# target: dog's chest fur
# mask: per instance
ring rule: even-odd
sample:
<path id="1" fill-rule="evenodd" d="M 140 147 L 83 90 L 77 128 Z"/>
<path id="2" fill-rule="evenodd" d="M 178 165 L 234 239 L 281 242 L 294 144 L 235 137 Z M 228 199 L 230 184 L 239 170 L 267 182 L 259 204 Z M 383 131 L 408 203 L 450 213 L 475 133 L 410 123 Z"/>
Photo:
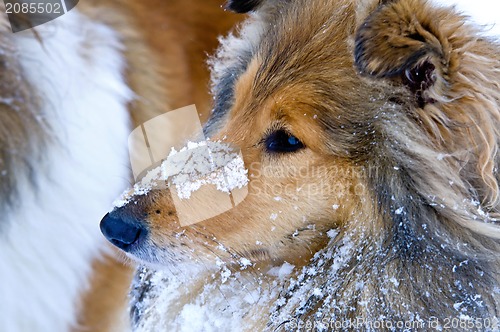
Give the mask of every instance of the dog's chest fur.
<path id="1" fill-rule="evenodd" d="M 110 28 L 92 21 L 75 11 L 37 29 L 41 39 L 39 42 L 31 30 L 14 35 L 13 39 L 22 72 L 37 93 L 42 110 L 37 110 L 47 124 L 50 144 L 42 151 L 42 162 L 30 165 L 34 172 L 34 184 L 21 176 L 17 184 L 19 203 L 4 217 L 0 238 L 0 298 L 10 299 L 8 303 L 0 300 L 0 331 L 65 331 L 74 323 L 80 294 L 87 287 L 86 282 L 91 272 L 91 263 L 105 248 L 99 233 L 98 221 L 109 208 L 113 199 L 128 184 L 127 139 L 129 125 L 127 104 L 133 97 L 122 76 L 124 65 L 119 38 Z"/>

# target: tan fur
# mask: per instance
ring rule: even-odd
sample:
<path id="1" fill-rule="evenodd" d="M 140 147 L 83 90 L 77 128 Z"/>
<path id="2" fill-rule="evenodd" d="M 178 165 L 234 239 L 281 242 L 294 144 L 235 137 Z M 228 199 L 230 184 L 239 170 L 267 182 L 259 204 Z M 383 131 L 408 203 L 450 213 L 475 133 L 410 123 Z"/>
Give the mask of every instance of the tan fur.
<path id="1" fill-rule="evenodd" d="M 171 266 L 181 261 L 196 260 L 210 266 L 219 257 L 236 271 L 241 257 L 250 258 L 256 265 L 243 273 L 245 282 L 258 275 L 270 283 L 260 271 L 285 261 L 301 266 L 313 266 L 322 272 L 314 275 L 296 273 L 280 286 L 284 295 L 278 305 L 275 297 L 245 316 L 248 330 L 287 328 L 287 319 L 375 319 L 383 315 L 389 320 L 403 320 L 455 317 L 462 313 L 477 318 L 491 318 L 500 315 L 499 275 L 500 229 L 497 222 L 499 210 L 498 147 L 500 136 L 500 44 L 480 37 L 479 32 L 451 9 L 436 9 L 421 0 L 378 1 L 326 0 L 297 0 L 289 2 L 270 1 L 260 9 L 265 28 L 242 73 L 236 81 L 230 108 L 222 110 L 212 131 L 214 139 L 223 139 L 241 148 L 250 178 L 248 197 L 233 210 L 191 226 L 181 227 L 173 213 L 174 207 L 168 190 L 154 190 L 115 212 L 136 217 L 150 232 L 147 242 L 131 253 L 144 261 Z M 283 127 L 303 142 L 306 148 L 295 153 L 274 155 L 265 151 L 262 142 L 268 132 Z M 356 254 L 332 276 L 329 272 L 335 265 L 333 258 L 322 265 L 313 256 L 322 249 L 334 253 L 341 249 L 346 238 L 353 241 Z M 432 85 L 414 88 L 408 85 L 408 72 L 420 66 L 432 68 Z M 200 287 L 194 286 L 182 303 L 202 293 Z M 312 294 L 313 285 L 329 296 L 317 298 Z M 330 241 L 326 233 L 330 229 L 338 229 L 339 235 Z M 299 304 L 292 296 L 301 292 L 307 300 Z M 480 295 L 482 305 L 472 302 L 470 294 Z M 465 311 L 457 311 L 453 305 L 462 302 Z M 207 277 L 204 282 L 216 284 L 221 281 Z M 300 176 L 292 172 L 293 168 L 305 170 Z M 174 317 L 180 308 L 173 308 L 168 317 Z"/>
<path id="2" fill-rule="evenodd" d="M 159 0 L 135 1 L 102 1 L 92 0 L 82 4 L 81 9 L 96 19 L 109 24 L 118 30 L 123 37 L 126 48 L 125 53 L 129 62 L 127 75 L 131 86 L 140 97 L 136 104 L 132 105 L 132 113 L 136 124 L 141 124 L 156 115 L 192 104 L 196 104 L 204 120 L 208 116 L 211 104 L 208 89 L 209 74 L 206 67 L 207 55 L 213 53 L 217 45 L 217 37 L 231 29 L 240 18 L 221 10 L 222 0 L 213 0 L 201 2 L 196 0 L 184 1 L 176 0 L 167 2 Z"/>
<path id="3" fill-rule="evenodd" d="M 85 293 L 81 302 L 81 314 L 78 320 L 77 326 L 73 331 L 103 331 L 116 332 L 127 331 L 130 327 L 128 316 L 128 299 L 127 294 L 131 282 L 133 269 L 129 266 L 125 265 L 117 260 L 115 256 L 107 255 L 95 262 L 93 268 L 94 274 L 90 283 L 91 289 Z"/>

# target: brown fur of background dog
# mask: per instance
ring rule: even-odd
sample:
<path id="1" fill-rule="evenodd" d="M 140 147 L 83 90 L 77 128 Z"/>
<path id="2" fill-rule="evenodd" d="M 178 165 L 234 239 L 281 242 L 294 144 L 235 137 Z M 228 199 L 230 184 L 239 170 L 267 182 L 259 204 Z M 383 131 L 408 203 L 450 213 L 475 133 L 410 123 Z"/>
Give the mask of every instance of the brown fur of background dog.
<path id="1" fill-rule="evenodd" d="M 183 229 L 171 214 L 173 207 L 169 192 L 158 190 L 135 198 L 134 203 L 113 211 L 114 218 L 133 218 L 149 231 L 147 239 L 128 252 L 147 262 L 173 267 L 181 261 L 198 260 L 209 266 L 218 257 L 239 271 L 238 260 L 244 256 L 256 264 L 243 279 L 247 284 L 268 278 L 261 273 L 268 267 L 288 261 L 301 268 L 278 286 L 281 294 L 249 309 L 242 319 L 246 330 L 294 329 L 290 322 L 376 320 L 413 322 L 452 318 L 492 319 L 500 315 L 500 229 L 497 222 L 500 199 L 498 181 L 500 110 L 500 44 L 484 37 L 462 17 L 449 8 L 436 8 L 421 0 L 376 1 L 328 0 L 296 0 L 288 1 L 230 1 L 229 8 L 241 12 L 256 10 L 242 28 L 240 39 L 227 38 L 213 62 L 215 109 L 206 130 L 216 139 L 224 139 L 240 147 L 250 173 L 249 196 L 233 210 Z M 278 131 L 298 138 L 305 147 L 289 153 L 269 151 L 264 143 Z M 204 275 L 164 314 L 174 318 L 184 305 L 204 292 L 199 284 L 221 282 Z M 307 175 L 292 176 L 285 172 L 294 167 L 308 170 Z M 330 240 L 326 233 L 333 228 L 339 233 Z M 292 188 L 292 192 L 275 192 L 272 188 Z M 314 194 L 301 188 L 321 188 Z M 277 169 L 285 170 L 284 176 L 276 176 Z M 343 260 L 334 255 L 346 251 Z"/>

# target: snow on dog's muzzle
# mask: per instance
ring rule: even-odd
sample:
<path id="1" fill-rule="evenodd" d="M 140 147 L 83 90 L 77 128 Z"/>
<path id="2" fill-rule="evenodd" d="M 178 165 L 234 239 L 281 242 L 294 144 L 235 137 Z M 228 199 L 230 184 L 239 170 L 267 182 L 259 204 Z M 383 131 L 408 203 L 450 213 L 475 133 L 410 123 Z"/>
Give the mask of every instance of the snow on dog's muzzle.
<path id="1" fill-rule="evenodd" d="M 115 202 L 115 207 L 119 208 L 124 206 L 131 201 L 134 196 L 146 195 L 153 189 L 162 189 L 169 190 L 178 220 L 181 226 L 188 226 L 209 219 L 232 209 L 244 200 L 248 193 L 248 178 L 241 151 L 237 148 L 224 141 L 212 141 L 204 138 L 200 121 L 195 107 L 191 106 L 164 114 L 151 120 L 134 130 L 129 139 L 129 146 L 131 162 L 134 176 L 142 179 L 137 182 L 133 189 L 124 193 L 120 199 Z"/>
<path id="2" fill-rule="evenodd" d="M 221 142 L 204 141 L 199 143 L 190 143 L 184 148 L 179 151 L 173 150 L 161 166 L 161 178 L 169 183 L 173 201 L 181 226 L 187 226 L 216 216 L 230 210 L 243 201 L 248 193 L 247 185 L 248 181 L 247 174 L 241 154 L 238 150 L 233 148 L 228 144 Z"/>

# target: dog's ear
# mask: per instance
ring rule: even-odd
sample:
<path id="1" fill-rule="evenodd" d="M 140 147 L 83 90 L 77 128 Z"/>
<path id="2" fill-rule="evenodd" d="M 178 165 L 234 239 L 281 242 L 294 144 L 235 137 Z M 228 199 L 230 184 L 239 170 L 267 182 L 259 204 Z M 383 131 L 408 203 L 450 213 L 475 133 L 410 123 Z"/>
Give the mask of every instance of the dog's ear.
<path id="1" fill-rule="evenodd" d="M 246 13 L 252 11 L 256 9 L 261 5 L 264 0 L 228 0 L 225 7 L 228 9 L 233 11 L 237 13 Z"/>
<path id="2" fill-rule="evenodd" d="M 444 82 L 451 65 L 449 41 L 445 37 L 455 26 L 457 20 L 442 9 L 432 8 L 424 1 L 412 0 L 401 0 L 397 1 L 385 1 L 370 15 L 366 18 L 357 31 L 355 42 L 355 64 L 363 74 L 381 78 L 396 78 L 415 93 L 419 102 L 424 104 L 429 101 L 424 91 L 435 85 Z M 447 22 L 444 28 L 442 22 Z"/>

